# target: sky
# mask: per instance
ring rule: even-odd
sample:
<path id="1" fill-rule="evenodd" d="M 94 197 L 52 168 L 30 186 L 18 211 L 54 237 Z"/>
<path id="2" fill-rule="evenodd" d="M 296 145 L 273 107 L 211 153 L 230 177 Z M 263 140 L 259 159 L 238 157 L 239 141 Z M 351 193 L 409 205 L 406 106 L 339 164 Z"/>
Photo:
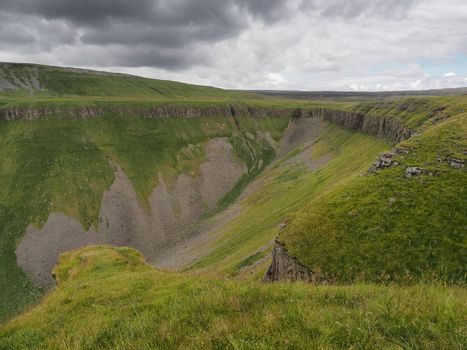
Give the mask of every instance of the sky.
<path id="1" fill-rule="evenodd" d="M 26 62 L 97 69 L 234 89 L 342 90 L 351 91 L 371 91 L 467 87 L 467 0 L 78 0 L 0 0 L 0 61 L 13 62 Z"/>

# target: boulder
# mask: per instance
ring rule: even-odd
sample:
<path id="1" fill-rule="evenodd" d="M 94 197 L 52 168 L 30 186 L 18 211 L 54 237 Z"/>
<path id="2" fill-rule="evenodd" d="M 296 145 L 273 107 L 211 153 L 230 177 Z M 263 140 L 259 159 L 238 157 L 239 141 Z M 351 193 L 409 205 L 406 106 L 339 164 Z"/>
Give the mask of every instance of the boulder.
<path id="1" fill-rule="evenodd" d="M 447 161 L 448 163 L 452 168 L 459 169 L 464 167 L 464 160 L 456 158 L 449 158 Z"/>
<path id="2" fill-rule="evenodd" d="M 395 155 L 392 153 L 385 153 L 381 155 L 378 158 L 369 169 L 369 172 L 377 172 L 375 171 L 382 168 L 386 168 L 399 165 L 399 163 L 391 158 Z"/>
<path id="3" fill-rule="evenodd" d="M 423 169 L 419 167 L 408 167 L 406 170 L 406 177 L 409 178 L 413 176 L 416 176 L 422 173 L 423 171 Z"/>

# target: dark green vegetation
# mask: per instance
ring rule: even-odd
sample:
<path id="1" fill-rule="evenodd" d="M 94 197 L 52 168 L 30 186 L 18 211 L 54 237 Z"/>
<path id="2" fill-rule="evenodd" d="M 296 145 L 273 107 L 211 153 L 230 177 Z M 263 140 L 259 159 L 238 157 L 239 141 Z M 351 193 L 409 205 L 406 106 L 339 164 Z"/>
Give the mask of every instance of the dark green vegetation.
<path id="1" fill-rule="evenodd" d="M 280 237 L 292 255 L 312 269 L 333 280 L 344 282 L 360 280 L 376 282 L 394 281 L 412 283 L 419 280 L 431 280 L 464 284 L 467 279 L 466 233 L 467 175 L 465 168 L 454 168 L 450 163 L 452 159 L 465 160 L 467 147 L 467 115 L 463 114 L 427 128 L 424 132 L 398 145 L 399 152 L 392 158 L 399 164 L 353 180 L 344 186 L 337 188 L 321 199 L 313 201 L 307 207 L 292 218 L 292 223 Z M 423 172 L 417 176 L 406 178 L 406 169 L 410 167 L 420 167 Z"/>
<path id="2" fill-rule="evenodd" d="M 102 195 L 114 183 L 113 163 L 120 165 L 144 205 L 159 180 L 158 173 L 172 179 L 181 174 L 195 174 L 205 159 L 203 145 L 217 137 L 226 138 L 248 171 L 200 222 L 208 226 L 220 218 L 221 224 L 213 225 L 210 240 L 193 243 L 194 257 L 183 266 L 185 273 L 161 272 L 143 263 L 140 254 L 128 248 L 91 247 L 64 255 L 55 271 L 60 285 L 43 299 L 42 303 L 0 327 L 0 348 L 125 348 L 254 348 L 351 348 L 464 349 L 467 345 L 465 330 L 466 298 L 466 169 L 452 167 L 451 159 L 466 160 L 467 95 L 371 98 L 346 96 L 338 99 L 329 96 L 297 100 L 271 97 L 121 75 L 33 65 L 0 65 L 0 87 L 9 84 L 11 89 L 0 91 L 0 112 L 14 111 L 16 120 L 0 121 L 0 320 L 8 319 L 38 300 L 44 293 L 33 286 L 16 264 L 15 249 L 29 224 L 42 226 L 51 212 L 61 212 L 78 219 L 85 228 L 98 223 Z M 385 118 L 417 133 L 399 145 L 313 117 L 312 129 L 319 128 L 310 144 L 298 144 L 277 157 L 286 131 L 308 118 L 291 118 L 290 110 L 318 108 L 361 113 L 373 120 Z M 300 283 L 267 285 L 258 282 L 270 262 L 269 254 L 280 223 L 287 222 L 279 237 L 290 254 L 317 273 L 334 281 L 336 285 L 315 287 Z M 176 113 L 187 108 L 211 108 L 208 116 L 194 118 L 183 112 L 177 117 L 144 117 L 145 110 L 168 105 Z M 376 155 L 394 148 L 406 150 L 392 156 L 399 165 L 366 173 Z M 84 108 L 96 109 L 71 121 L 66 110 L 77 111 Z M 407 179 L 406 168 L 415 166 L 423 169 L 422 173 Z M 40 111 L 34 120 L 21 120 L 22 113 Z M 222 214 L 231 215 L 232 219 L 222 221 Z M 254 108 L 262 108 L 261 113 L 254 116 Z"/>
<path id="3" fill-rule="evenodd" d="M 55 271 L 60 286 L 47 296 L 41 305 L 9 323 L 0 330 L 0 348 L 69 349 L 329 349 L 353 348 L 364 349 L 464 349 L 467 344 L 464 332 L 466 289 L 438 286 L 418 286 L 405 288 L 364 285 L 344 287 L 311 287 L 302 283 L 269 285 L 252 282 L 227 281 L 185 274 L 160 272 L 145 264 L 137 251 L 126 248 L 89 247 L 63 256 Z"/>

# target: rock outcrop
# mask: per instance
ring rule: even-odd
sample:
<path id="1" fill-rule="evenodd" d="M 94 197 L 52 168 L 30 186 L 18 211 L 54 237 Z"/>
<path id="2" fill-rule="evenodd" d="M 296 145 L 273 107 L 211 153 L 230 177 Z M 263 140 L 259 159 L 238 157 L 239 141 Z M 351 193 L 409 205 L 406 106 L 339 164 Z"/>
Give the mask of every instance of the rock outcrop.
<path id="1" fill-rule="evenodd" d="M 384 153 L 377 158 L 377 159 L 369 169 L 368 171 L 372 173 L 376 173 L 378 169 L 386 168 L 399 165 L 399 163 L 393 159 L 394 153 L 390 152 L 386 152 L 388 153 Z"/>
<path id="2" fill-rule="evenodd" d="M 187 118 L 223 116 L 278 117 L 298 118 L 303 117 L 316 117 L 355 130 L 359 130 L 377 137 L 385 138 L 393 142 L 400 142 L 410 137 L 413 132 L 395 119 L 384 117 L 375 117 L 370 115 L 352 111 L 344 111 L 325 108 L 262 108 L 243 105 L 233 106 L 226 105 L 210 106 L 184 106 L 164 105 L 149 107 L 97 106 L 65 108 L 38 106 L 32 107 L 7 107 L 0 109 L 0 121 L 19 120 L 31 120 L 44 117 L 57 116 L 73 120 L 93 118 L 109 114 L 127 116 L 137 116 L 147 118 L 156 118 L 179 117 Z"/>
<path id="3" fill-rule="evenodd" d="M 0 109 L 0 121 L 21 120 L 32 120 L 45 117 L 56 116 L 72 120 L 76 120 L 100 117 L 108 114 L 126 116 L 135 116 L 147 118 L 181 117 L 188 118 L 218 116 L 227 116 L 230 112 L 227 106 L 205 106 L 201 107 L 191 106 L 156 106 L 147 108 L 115 106 L 102 107 L 96 106 L 63 108 L 55 107 L 36 106 L 32 107 L 9 107 Z"/>
<path id="4" fill-rule="evenodd" d="M 458 169 L 464 168 L 464 161 L 463 159 L 455 158 L 448 158 L 447 161 L 449 165 L 453 168 Z"/>
<path id="5" fill-rule="evenodd" d="M 408 167 L 406 170 L 405 174 L 407 178 L 408 178 L 422 174 L 425 171 L 422 168 L 418 167 Z"/>
<path id="6" fill-rule="evenodd" d="M 395 119 L 383 117 L 375 117 L 369 114 L 365 114 L 351 111 L 344 111 L 322 108 L 313 108 L 310 114 L 315 117 L 320 117 L 335 124 L 356 130 L 362 131 L 371 135 L 384 138 L 397 143 L 410 138 L 413 133 L 414 132 Z"/>
<path id="7" fill-rule="evenodd" d="M 282 243 L 276 240 L 272 253 L 272 262 L 262 281 L 269 282 L 286 281 L 290 282 L 301 281 L 318 284 L 319 283 L 325 284 L 326 280 L 317 278 L 318 276 L 303 265 L 295 258 L 290 256 Z"/>

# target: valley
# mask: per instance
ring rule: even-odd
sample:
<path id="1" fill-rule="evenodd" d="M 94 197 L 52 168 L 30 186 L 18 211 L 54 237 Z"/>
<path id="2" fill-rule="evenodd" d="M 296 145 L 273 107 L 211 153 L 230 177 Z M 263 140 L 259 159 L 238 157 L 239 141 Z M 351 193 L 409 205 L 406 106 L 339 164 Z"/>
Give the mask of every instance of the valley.
<path id="1" fill-rule="evenodd" d="M 0 348 L 247 348 L 301 348 L 312 338 L 316 348 L 416 348 L 461 349 L 467 344 L 465 332 L 466 232 L 467 96 L 464 91 L 434 94 L 315 96 L 276 95 L 220 89 L 104 72 L 25 64 L 0 64 L 0 323 Z"/>

